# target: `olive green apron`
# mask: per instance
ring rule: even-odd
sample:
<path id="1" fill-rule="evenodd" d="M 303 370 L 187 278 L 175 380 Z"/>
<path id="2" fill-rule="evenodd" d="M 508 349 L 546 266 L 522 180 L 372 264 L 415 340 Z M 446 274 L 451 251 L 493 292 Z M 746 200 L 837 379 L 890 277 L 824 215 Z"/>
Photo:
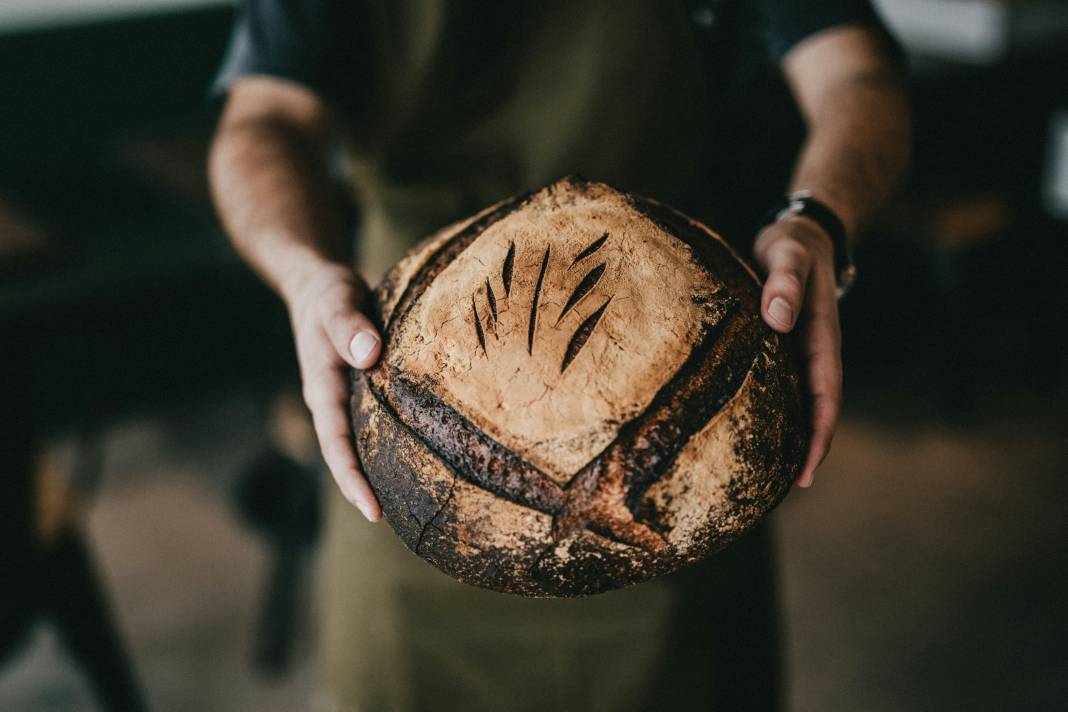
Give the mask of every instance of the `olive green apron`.
<path id="1" fill-rule="evenodd" d="M 523 189 L 536 188 L 572 172 L 685 207 L 699 197 L 703 113 L 700 63 L 682 3 L 563 2 L 483 3 L 432 0 L 371 3 L 376 69 L 367 83 L 368 109 L 352 124 L 351 168 L 361 214 L 358 242 L 361 268 L 373 281 L 414 242 L 441 227 Z M 337 494 L 331 494 L 321 572 L 319 648 L 332 710 L 471 710 L 626 710 L 671 709 L 706 709 L 710 676 L 708 652 L 679 646 L 681 600 L 695 594 L 670 577 L 620 591 L 579 600 L 532 600 L 488 592 L 459 584 L 408 552 L 385 523 L 370 525 Z"/>

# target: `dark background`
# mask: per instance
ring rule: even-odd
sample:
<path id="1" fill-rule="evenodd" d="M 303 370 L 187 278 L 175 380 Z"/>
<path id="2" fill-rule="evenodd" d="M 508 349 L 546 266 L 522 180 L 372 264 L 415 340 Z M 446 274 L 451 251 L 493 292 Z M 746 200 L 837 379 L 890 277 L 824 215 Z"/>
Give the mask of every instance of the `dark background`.
<path id="1" fill-rule="evenodd" d="M 122 694 L 93 683 L 94 669 L 117 681 L 125 669 L 157 709 L 314 709 L 318 699 L 307 584 L 316 513 L 266 512 L 272 498 L 248 494 L 248 473 L 264 471 L 274 396 L 295 384 L 295 365 L 283 307 L 234 256 L 213 218 L 203 177 L 204 159 L 214 116 L 204 96 L 229 31 L 231 7 L 205 2 L 188 9 L 151 9 L 4 24 L 0 13 L 0 245 L 27 245 L 0 253 L 0 466 L 5 484 L 0 710 L 93 709 L 93 695 Z M 928 49 L 913 53 L 910 74 L 916 110 L 915 164 L 906 188 L 873 226 L 859 249 L 860 282 L 842 306 L 846 368 L 846 410 L 832 454 L 811 492 L 795 493 L 776 514 L 793 710 L 1064 709 L 1068 695 L 1066 651 L 1068 436 L 1065 387 L 1066 225 L 1041 199 L 1054 144 L 1053 117 L 1068 109 L 1068 40 L 1012 41 L 1006 52 L 982 59 Z M 309 496 L 280 475 L 266 487 L 288 501 Z M 56 546 L 51 531 L 74 532 L 84 548 Z M 49 559 L 50 546 L 76 558 L 69 566 Z"/>

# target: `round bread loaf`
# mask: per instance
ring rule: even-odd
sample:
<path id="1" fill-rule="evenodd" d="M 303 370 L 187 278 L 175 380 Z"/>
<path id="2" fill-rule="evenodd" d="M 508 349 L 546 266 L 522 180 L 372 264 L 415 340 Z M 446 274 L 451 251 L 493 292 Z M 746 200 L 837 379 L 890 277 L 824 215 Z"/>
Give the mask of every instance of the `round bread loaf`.
<path id="1" fill-rule="evenodd" d="M 389 522 L 411 551 L 462 582 L 526 596 L 577 596 L 605 591 L 665 574 L 717 551 L 751 527 L 784 497 L 801 466 L 807 447 L 807 423 L 792 343 L 768 329 L 759 316 L 759 280 L 718 236 L 698 223 L 658 203 L 577 178 L 566 178 L 535 193 L 517 196 L 432 236 L 412 250 L 387 276 L 375 294 L 386 347 L 377 367 L 353 377 L 352 415 L 359 458 Z"/>

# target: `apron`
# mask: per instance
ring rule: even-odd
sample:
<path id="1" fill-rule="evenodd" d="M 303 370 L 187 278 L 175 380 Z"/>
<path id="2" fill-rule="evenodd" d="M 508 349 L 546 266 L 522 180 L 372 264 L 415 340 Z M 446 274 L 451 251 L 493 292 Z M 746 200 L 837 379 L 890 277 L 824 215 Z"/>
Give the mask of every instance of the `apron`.
<path id="1" fill-rule="evenodd" d="M 700 203 L 704 114 L 701 62 L 683 2 L 570 2 L 482 3 L 439 0 L 384 1 L 370 4 L 375 69 L 367 80 L 368 110 L 351 122 L 350 167 L 359 210 L 358 265 L 373 283 L 413 242 L 520 190 L 540 187 L 573 172 L 692 211 Z M 721 556 L 674 575 L 619 591 L 576 600 L 532 600 L 485 591 L 457 583 L 407 551 L 385 523 L 370 525 L 330 487 L 325 543 L 320 561 L 319 647 L 330 707 L 338 712 L 440 710 L 623 711 L 713 709 L 713 700 L 724 709 L 772 709 L 777 681 L 768 537 L 760 532 Z M 731 703 L 733 693 L 748 678 L 751 688 Z"/>
<path id="2" fill-rule="evenodd" d="M 491 711 L 496 712 L 634 712 L 718 710 L 779 710 L 780 680 L 777 609 L 769 527 L 761 525 L 721 553 L 671 575 L 620 590 L 580 599 L 530 599 L 483 590 L 454 581 L 408 551 L 385 522 L 370 524 L 330 486 L 326 534 L 318 569 L 318 652 L 331 712 Z"/>

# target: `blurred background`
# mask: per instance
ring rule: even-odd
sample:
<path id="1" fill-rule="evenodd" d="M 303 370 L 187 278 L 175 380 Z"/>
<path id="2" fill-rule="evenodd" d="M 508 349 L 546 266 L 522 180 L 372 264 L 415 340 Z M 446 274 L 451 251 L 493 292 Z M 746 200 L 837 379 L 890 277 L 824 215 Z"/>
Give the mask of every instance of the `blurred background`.
<path id="1" fill-rule="evenodd" d="M 318 467 L 300 456 L 300 405 L 277 394 L 293 391 L 297 372 L 283 307 L 234 256 L 213 217 L 203 171 L 214 114 L 204 97 L 228 36 L 234 6 L 220 0 L 4 0 L 0 5 L 0 469 L 5 487 L 0 532 L 0 710 L 108 709 L 287 710 L 319 708 L 310 595 L 318 528 Z M 880 10 L 908 49 L 916 119 L 914 162 L 910 183 L 868 233 L 857 257 L 862 277 L 843 306 L 847 406 L 832 453 L 813 490 L 792 495 L 776 513 L 792 710 L 1068 709 L 1068 409 L 1065 317 L 1068 297 L 1068 2 L 1045 0 L 879 0 Z"/>

